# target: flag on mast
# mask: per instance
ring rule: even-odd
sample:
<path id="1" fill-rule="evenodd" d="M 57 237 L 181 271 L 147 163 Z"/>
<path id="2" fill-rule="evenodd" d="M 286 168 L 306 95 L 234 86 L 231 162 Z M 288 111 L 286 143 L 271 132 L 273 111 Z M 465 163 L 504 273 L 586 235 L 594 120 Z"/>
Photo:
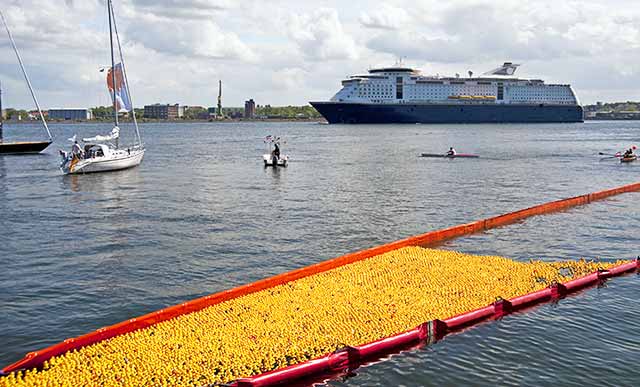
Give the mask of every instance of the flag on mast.
<path id="1" fill-rule="evenodd" d="M 120 112 L 128 112 L 133 110 L 129 95 L 124 78 L 123 74 L 123 70 L 122 63 L 119 63 L 114 66 L 115 72 L 115 97 L 116 101 L 114 103 L 119 113 Z M 112 72 L 112 69 L 110 68 L 107 74 L 107 84 L 110 94 L 113 100 L 114 92 Z"/>

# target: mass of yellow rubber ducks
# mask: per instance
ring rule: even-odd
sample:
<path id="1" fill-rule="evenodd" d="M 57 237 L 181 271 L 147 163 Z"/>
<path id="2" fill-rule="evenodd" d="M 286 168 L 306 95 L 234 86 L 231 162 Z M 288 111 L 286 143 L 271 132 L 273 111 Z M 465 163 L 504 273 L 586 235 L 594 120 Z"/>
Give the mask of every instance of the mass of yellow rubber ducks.
<path id="1" fill-rule="evenodd" d="M 411 329 L 426 321 L 446 318 L 490 304 L 498 297 L 507 299 L 547 287 L 555 281 L 564 282 L 619 263 L 595 263 L 582 260 L 550 263 L 541 261 L 519 262 L 496 256 L 475 256 L 452 251 L 407 247 L 328 271 L 211 306 L 205 309 L 66 353 L 47 361 L 43 369 L 14 373 L 0 379 L 0 387 L 32 386 L 43 387 L 101 386 L 105 387 L 164 386 L 201 386 L 258 374 L 325 355 L 345 345 L 356 346 Z"/>

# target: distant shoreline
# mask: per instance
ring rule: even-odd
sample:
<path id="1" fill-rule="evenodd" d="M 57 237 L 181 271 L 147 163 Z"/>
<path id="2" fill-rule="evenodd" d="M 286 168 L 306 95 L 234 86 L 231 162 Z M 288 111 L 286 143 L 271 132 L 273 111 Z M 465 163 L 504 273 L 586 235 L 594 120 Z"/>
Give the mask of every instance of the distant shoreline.
<path id="1" fill-rule="evenodd" d="M 153 119 L 139 119 L 137 123 L 217 123 L 260 122 L 271 122 L 275 123 L 280 122 L 309 122 L 326 123 L 326 120 L 322 118 L 269 118 L 265 119 L 233 119 L 211 120 L 189 119 L 177 119 L 173 120 Z M 109 120 L 51 120 L 47 119 L 47 123 L 86 124 L 99 124 L 113 122 Z M 4 123 L 14 125 L 39 123 L 39 120 L 23 120 L 19 121 L 15 120 L 5 120 Z M 132 122 L 128 120 L 125 122 Z"/>

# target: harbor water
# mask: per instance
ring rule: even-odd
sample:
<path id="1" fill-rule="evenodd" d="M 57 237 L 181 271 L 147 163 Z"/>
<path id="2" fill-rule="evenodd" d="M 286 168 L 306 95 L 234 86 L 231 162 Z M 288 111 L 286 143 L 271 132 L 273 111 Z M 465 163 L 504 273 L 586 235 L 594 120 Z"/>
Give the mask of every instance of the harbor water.
<path id="1" fill-rule="evenodd" d="M 270 123 L 149 123 L 141 125 L 147 152 L 140 167 L 118 172 L 64 177 L 58 169 L 58 148 L 69 149 L 71 136 L 85 137 L 112 130 L 109 124 L 51 124 L 56 142 L 41 155 L 0 157 L 0 268 L 0 363 L 2 367 L 23 357 L 26 353 L 155 310 L 348 253 L 414 235 L 555 200 L 640 181 L 640 163 L 621 164 L 614 158 L 602 160 L 597 152 L 612 153 L 640 142 L 640 121 L 523 125 L 330 125 L 302 122 Z M 326 382 L 333 386 L 508 385 L 635 385 L 639 379 L 640 284 L 636 275 L 628 275 L 555 303 L 547 304 L 460 332 L 432 345 L 395 355 L 384 361 L 358 369 L 353 374 Z M 476 254 L 497 254 L 520 260 L 602 259 L 635 258 L 639 253 L 640 193 L 629 193 L 585 206 L 533 219 L 449 242 L 441 247 Z M 267 134 L 283 137 L 282 153 L 291 156 L 288 168 L 263 168 L 262 159 Z M 5 140 L 42 137 L 42 129 L 35 124 L 5 125 Z M 460 152 L 479 154 L 479 159 L 434 159 L 417 157 L 422 153 L 443 153 L 452 145 Z"/>

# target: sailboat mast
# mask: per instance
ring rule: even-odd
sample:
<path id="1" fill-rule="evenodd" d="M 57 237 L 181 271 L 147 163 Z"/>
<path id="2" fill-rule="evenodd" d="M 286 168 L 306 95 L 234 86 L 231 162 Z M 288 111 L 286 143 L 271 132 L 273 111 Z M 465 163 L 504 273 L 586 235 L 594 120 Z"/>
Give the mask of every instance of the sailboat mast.
<path id="1" fill-rule="evenodd" d="M 0 17 L 2 20 L 6 30 L 15 53 L 21 68 L 22 72 L 27 84 L 34 102 L 37 108 L 44 127 L 48 135 L 50 140 L 52 140 L 52 136 L 38 102 L 34 92 L 30 81 L 25 69 L 20 55 L 18 51 L 14 40 L 4 17 L 3 13 L 0 10 Z"/>
<path id="2" fill-rule="evenodd" d="M 108 0 L 107 3 L 108 11 L 109 29 L 110 41 L 111 63 L 112 64 L 111 69 L 112 91 L 112 95 L 114 118 L 114 122 L 115 126 L 118 126 L 118 114 L 116 94 L 116 86 L 115 65 L 115 61 L 113 41 L 112 18 L 112 5 L 111 0 Z"/>
<path id="3" fill-rule="evenodd" d="M 2 106 L 2 93 L 1 80 L 0 82 L 0 144 L 3 140 L 3 120 L 4 118 Z"/>
<path id="4" fill-rule="evenodd" d="M 139 128 L 135 112 L 135 105 L 133 101 L 133 97 L 131 95 L 126 67 L 121 45 L 118 32 L 117 23 L 115 18 L 115 14 L 112 8 L 113 18 L 113 27 L 115 34 L 116 40 L 118 47 L 120 63 L 121 63 L 123 76 L 126 88 L 126 92 L 129 100 L 131 104 L 131 110 L 133 121 L 135 127 L 136 133 L 136 138 L 139 146 L 143 146 L 142 142 Z M 135 139 L 134 144 L 135 146 Z"/>

